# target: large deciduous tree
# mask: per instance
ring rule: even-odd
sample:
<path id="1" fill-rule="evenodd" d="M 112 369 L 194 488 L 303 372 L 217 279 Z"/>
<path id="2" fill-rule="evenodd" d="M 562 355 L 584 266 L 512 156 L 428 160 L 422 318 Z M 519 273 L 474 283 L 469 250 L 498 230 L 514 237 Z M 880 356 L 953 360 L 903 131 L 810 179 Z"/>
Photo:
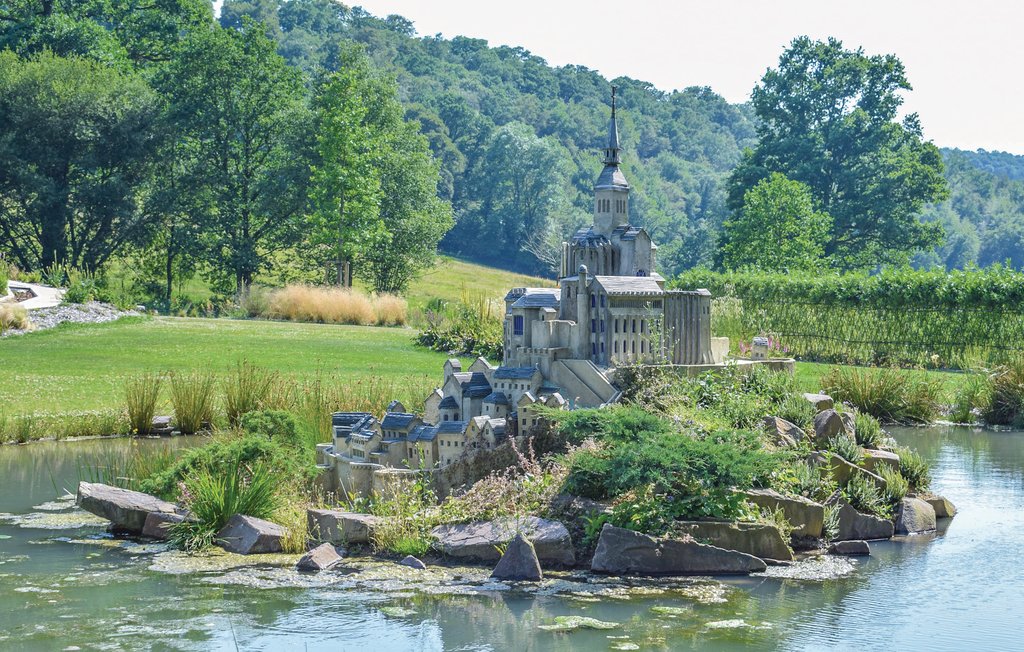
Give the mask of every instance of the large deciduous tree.
<path id="1" fill-rule="evenodd" d="M 824 266 L 823 252 L 831 231 L 831 219 L 828 215 L 814 210 L 811 192 L 805 184 L 788 179 L 780 173 L 773 173 L 745 193 L 743 208 L 732 218 L 724 223 L 725 241 L 721 250 L 723 267 L 732 270 L 749 267 L 769 271 L 812 270 Z"/>
<path id="2" fill-rule="evenodd" d="M 64 58 L 45 52 L 24 60 L 10 51 L 0 53 L 0 187 L 0 243 L 24 269 L 37 269 L 57 263 L 93 271 L 127 243 L 139 241 L 146 235 L 147 222 L 143 204 L 158 151 L 157 124 L 161 108 L 160 98 L 139 77 L 77 57 Z"/>
<path id="3" fill-rule="evenodd" d="M 301 236 L 306 212 L 312 148 L 312 115 L 307 105 L 300 72 L 288 67 L 260 25 L 248 20 L 238 29 L 213 28 L 196 33 L 186 41 L 161 78 L 160 88 L 171 101 L 169 116 L 183 145 L 182 191 L 202 197 L 207 251 L 206 262 L 222 289 L 233 284 L 236 291 L 246 291 L 256 273 L 269 267 L 274 254 L 295 244 Z"/>
<path id="4" fill-rule="evenodd" d="M 932 143 L 923 141 L 921 126 L 916 113 L 897 119 L 903 92 L 911 90 L 902 63 L 894 55 L 868 56 L 861 50 L 847 50 L 835 38 L 822 42 L 803 37 L 795 39 L 780 59 L 777 69 L 769 69 L 753 92 L 752 101 L 758 120 L 759 144 L 747 153 L 730 177 L 730 208 L 741 211 L 747 191 L 775 171 L 809 186 L 817 208 L 831 216 L 835 223 L 824 253 L 840 268 L 873 268 L 881 264 L 904 264 L 915 251 L 930 248 L 941 241 L 941 228 L 935 223 L 922 223 L 918 218 L 924 205 L 947 197 L 940 152 Z"/>

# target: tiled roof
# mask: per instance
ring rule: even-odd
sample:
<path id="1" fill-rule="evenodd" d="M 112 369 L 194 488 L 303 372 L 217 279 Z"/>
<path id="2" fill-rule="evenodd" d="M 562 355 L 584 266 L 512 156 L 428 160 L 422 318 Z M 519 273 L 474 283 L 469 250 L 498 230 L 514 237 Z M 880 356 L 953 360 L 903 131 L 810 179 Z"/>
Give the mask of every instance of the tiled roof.
<path id="1" fill-rule="evenodd" d="M 332 414 L 332 425 L 336 427 L 351 428 L 359 422 L 367 417 L 372 417 L 372 414 L 363 412 L 339 412 Z"/>
<path id="2" fill-rule="evenodd" d="M 486 376 L 483 372 L 460 372 L 453 375 L 459 383 L 462 389 L 463 395 L 473 398 L 481 398 L 488 395 L 492 390 Z"/>
<path id="3" fill-rule="evenodd" d="M 628 189 L 629 185 L 624 175 L 617 165 L 606 165 L 600 174 L 595 184 L 595 189 L 607 188 L 624 189 Z"/>
<path id="4" fill-rule="evenodd" d="M 610 241 L 603 235 L 594 230 L 593 227 L 585 227 L 577 231 L 573 238 L 573 245 L 592 247 L 601 247 L 610 245 Z"/>
<path id="5" fill-rule="evenodd" d="M 381 423 L 381 427 L 386 430 L 393 430 L 406 428 L 418 417 L 414 414 L 406 413 L 386 413 Z"/>
<path id="6" fill-rule="evenodd" d="M 529 288 L 526 293 L 519 298 L 512 304 L 511 308 L 557 308 L 560 304 L 560 289 L 554 288 L 545 288 L 541 289 L 533 288 Z"/>
<path id="7" fill-rule="evenodd" d="M 484 403 L 491 403 L 497 405 L 507 405 L 509 401 L 507 397 L 504 392 L 499 391 L 495 391 L 490 394 L 484 399 Z"/>
<path id="8" fill-rule="evenodd" d="M 622 240 L 626 241 L 635 240 L 643 229 L 639 227 L 627 224 L 617 227 L 612 233 L 617 236 Z"/>
<path id="9" fill-rule="evenodd" d="M 435 427 L 438 434 L 459 434 L 464 433 L 467 427 L 467 422 L 463 421 L 445 421 L 447 422 L 442 422 Z"/>
<path id="10" fill-rule="evenodd" d="M 413 429 L 410 433 L 407 439 L 408 442 L 425 441 L 433 441 L 436 437 L 438 433 L 437 427 L 424 425 L 420 425 Z"/>
<path id="11" fill-rule="evenodd" d="M 494 374 L 494 379 L 531 379 L 537 371 L 537 367 L 512 367 L 502 366 L 497 368 Z"/>
<path id="12" fill-rule="evenodd" d="M 595 280 L 605 291 L 610 296 L 629 296 L 633 295 L 642 296 L 662 295 L 664 293 L 654 278 L 643 276 L 594 276 Z"/>
<path id="13" fill-rule="evenodd" d="M 459 405 L 455 398 L 451 396 L 447 396 L 441 401 L 439 405 L 439 409 L 458 409 Z"/>

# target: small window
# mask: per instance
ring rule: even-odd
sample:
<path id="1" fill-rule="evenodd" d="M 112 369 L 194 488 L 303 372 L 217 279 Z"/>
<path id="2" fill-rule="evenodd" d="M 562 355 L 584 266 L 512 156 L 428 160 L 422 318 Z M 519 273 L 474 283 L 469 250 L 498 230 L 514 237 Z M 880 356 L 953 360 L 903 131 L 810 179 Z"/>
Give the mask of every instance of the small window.
<path id="1" fill-rule="evenodd" d="M 597 345 L 596 343 L 592 343 L 592 355 L 595 356 L 597 355 Z"/>
<path id="2" fill-rule="evenodd" d="M 603 320 L 600 320 L 600 332 L 604 333 L 605 331 L 605 320 L 601 319 Z"/>
<path id="3" fill-rule="evenodd" d="M 641 353 L 644 353 L 645 351 L 645 341 L 643 340 L 641 340 Z"/>
<path id="4" fill-rule="evenodd" d="M 635 354 L 636 352 L 636 341 L 633 341 L 632 344 L 632 353 Z"/>
<path id="5" fill-rule="evenodd" d="M 640 322 L 640 332 L 643 333 L 645 332 L 645 320 L 641 319 Z"/>
<path id="6" fill-rule="evenodd" d="M 592 294 L 590 296 L 590 304 L 592 308 L 597 306 L 596 305 L 596 295 Z"/>
<path id="7" fill-rule="evenodd" d="M 600 307 L 604 309 L 605 305 L 606 299 L 604 294 L 600 294 Z"/>
<path id="8" fill-rule="evenodd" d="M 635 333 L 637 332 L 637 321 L 638 320 L 634 319 L 632 321 L 632 332 Z"/>
<path id="9" fill-rule="evenodd" d="M 600 350 L 603 355 L 605 352 L 605 344 L 603 341 L 600 345 Z"/>
<path id="10" fill-rule="evenodd" d="M 592 334 L 597 332 L 597 328 L 596 323 L 597 325 L 597 320 L 592 318 L 591 323 L 591 330 Z"/>
<path id="11" fill-rule="evenodd" d="M 517 315 L 513 317 L 513 331 L 514 335 L 523 335 L 524 329 L 524 316 Z"/>
<path id="12" fill-rule="evenodd" d="M 613 349 L 616 354 L 619 352 L 618 341 L 616 340 L 615 339 Z"/>

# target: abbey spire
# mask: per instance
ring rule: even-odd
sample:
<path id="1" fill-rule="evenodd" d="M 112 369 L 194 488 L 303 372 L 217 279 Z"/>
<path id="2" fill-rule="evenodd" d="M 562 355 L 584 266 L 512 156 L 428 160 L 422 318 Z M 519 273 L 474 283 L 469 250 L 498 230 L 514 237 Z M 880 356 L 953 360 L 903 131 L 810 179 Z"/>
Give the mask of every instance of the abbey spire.
<path id="1" fill-rule="evenodd" d="M 611 165 L 617 166 L 620 162 L 619 154 L 620 150 L 616 118 L 616 87 L 612 86 L 611 115 L 608 132 L 608 142 L 607 146 L 604 150 L 604 164 Z"/>

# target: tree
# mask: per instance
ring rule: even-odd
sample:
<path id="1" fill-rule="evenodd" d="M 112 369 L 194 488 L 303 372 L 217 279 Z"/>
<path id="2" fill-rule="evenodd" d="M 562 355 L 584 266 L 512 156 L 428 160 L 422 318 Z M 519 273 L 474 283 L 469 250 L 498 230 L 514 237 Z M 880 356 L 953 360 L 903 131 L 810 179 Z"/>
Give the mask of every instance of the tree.
<path id="1" fill-rule="evenodd" d="M 911 90 L 901 62 L 894 55 L 868 56 L 861 50 L 847 51 L 837 39 L 821 42 L 802 37 L 795 39 L 780 60 L 778 68 L 768 71 L 753 92 L 752 103 L 758 119 L 758 146 L 748 151 L 730 177 L 729 199 L 732 210 L 741 210 L 747 191 L 775 171 L 809 186 L 816 207 L 834 218 L 833 229 L 824 253 L 841 269 L 872 268 L 882 264 L 904 264 L 915 251 L 930 248 L 941 241 L 941 228 L 935 223 L 922 223 L 918 218 L 926 203 L 941 201 L 948 195 L 940 153 L 932 143 L 923 141 L 920 123 L 915 113 L 897 122 L 897 112 L 903 100 L 899 93 Z"/>
<path id="2" fill-rule="evenodd" d="M 56 263 L 94 271 L 128 243 L 143 241 L 149 227 L 144 205 L 158 151 L 157 124 L 161 110 L 160 99 L 140 77 L 78 57 L 65 58 L 46 52 L 25 60 L 10 51 L 0 53 L 0 161 L 0 243 L 24 269 L 39 269 Z"/>
<path id="3" fill-rule="evenodd" d="M 762 180 L 745 194 L 743 207 L 734 218 L 724 223 L 725 242 L 722 248 L 722 266 L 731 271 L 747 267 L 776 272 L 819 269 L 825 265 L 824 248 L 830 236 L 832 221 L 828 215 L 814 210 L 811 192 L 805 184 L 791 180 L 778 173 L 773 173 L 767 178 Z"/>
<path id="4" fill-rule="evenodd" d="M 260 25 L 246 19 L 239 30 L 214 27 L 190 36 L 160 79 L 160 88 L 171 101 L 170 120 L 176 125 L 184 156 L 183 190 L 204 198 L 206 262 L 214 279 L 225 289 L 233 284 L 236 291 L 246 291 L 256 273 L 269 267 L 274 254 L 297 243 L 303 232 L 313 143 L 311 118 L 299 72 L 287 66 Z"/>

